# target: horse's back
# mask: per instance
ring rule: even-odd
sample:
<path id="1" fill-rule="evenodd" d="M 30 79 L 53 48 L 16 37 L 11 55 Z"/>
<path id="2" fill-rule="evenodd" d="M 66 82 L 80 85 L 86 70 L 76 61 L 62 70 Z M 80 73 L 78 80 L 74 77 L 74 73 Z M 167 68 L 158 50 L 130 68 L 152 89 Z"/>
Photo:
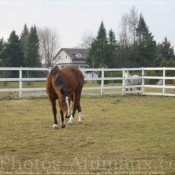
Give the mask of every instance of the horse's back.
<path id="1" fill-rule="evenodd" d="M 67 77 L 67 83 L 69 84 L 71 82 L 78 83 L 78 86 L 82 88 L 84 83 L 84 77 L 81 71 L 77 68 L 73 66 L 68 66 L 61 69 L 61 70 L 63 74 L 63 75 Z"/>
<path id="2" fill-rule="evenodd" d="M 139 75 L 133 75 L 132 77 L 133 85 L 138 85 L 142 83 L 142 81 Z"/>

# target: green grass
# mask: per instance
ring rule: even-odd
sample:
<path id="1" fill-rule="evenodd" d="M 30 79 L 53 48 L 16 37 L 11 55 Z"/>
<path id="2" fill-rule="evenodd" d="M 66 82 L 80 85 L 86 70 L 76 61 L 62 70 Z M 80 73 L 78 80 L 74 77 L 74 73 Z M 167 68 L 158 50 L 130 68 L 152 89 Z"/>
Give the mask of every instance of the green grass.
<path id="1" fill-rule="evenodd" d="M 89 97 L 83 96 L 81 100 L 83 113 L 85 118 L 82 124 L 78 124 L 78 114 L 76 113 L 74 125 L 67 125 L 63 130 L 60 126 L 58 130 L 52 130 L 53 118 L 50 104 L 47 98 L 1 99 L 0 102 L 0 112 L 1 116 L 0 129 L 0 174 L 7 172 L 31 174 L 29 172 L 47 174 L 62 174 L 66 173 L 73 174 L 120 174 L 148 174 L 152 173 L 174 175 L 175 173 L 175 139 L 174 135 L 175 131 L 175 117 L 174 110 L 175 98 L 169 97 L 153 97 L 135 95 L 115 96 Z"/>
<path id="2" fill-rule="evenodd" d="M 28 86 L 28 82 L 23 82 L 22 85 L 24 88 L 30 88 L 41 87 L 45 87 L 45 84 L 47 83 L 43 82 L 31 82 L 30 86 L 29 84 Z M 7 82 L 7 85 L 4 85 L 4 82 L 0 82 L 0 88 L 19 88 L 19 82 Z"/>

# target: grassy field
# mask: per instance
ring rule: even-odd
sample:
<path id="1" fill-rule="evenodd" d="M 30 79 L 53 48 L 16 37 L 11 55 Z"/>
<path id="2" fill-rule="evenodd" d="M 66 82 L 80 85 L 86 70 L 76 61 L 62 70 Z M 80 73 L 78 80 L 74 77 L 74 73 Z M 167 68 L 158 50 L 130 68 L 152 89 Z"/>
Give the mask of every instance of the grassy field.
<path id="1" fill-rule="evenodd" d="M 174 108 L 175 104 L 175 98 L 169 97 L 152 97 L 137 95 L 128 95 L 126 96 L 114 96 L 92 97 L 82 96 L 81 100 L 84 119 L 83 124 L 78 124 L 78 113 L 75 117 L 75 123 L 72 125 L 68 125 L 63 130 L 60 126 L 58 130 L 52 130 L 53 118 L 50 104 L 47 98 L 0 99 L 0 104 L 0 169 L 0 174 L 62 174 L 60 175 L 69 174 L 136 174 L 160 174 L 175 175 L 175 112 Z"/>

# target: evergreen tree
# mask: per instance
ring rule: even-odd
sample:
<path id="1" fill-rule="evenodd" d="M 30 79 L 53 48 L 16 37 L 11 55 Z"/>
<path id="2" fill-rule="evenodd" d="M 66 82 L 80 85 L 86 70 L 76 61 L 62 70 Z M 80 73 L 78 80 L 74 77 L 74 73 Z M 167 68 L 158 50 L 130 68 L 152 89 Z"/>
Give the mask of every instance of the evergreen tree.
<path id="1" fill-rule="evenodd" d="M 21 43 L 18 36 L 17 36 L 15 31 L 12 31 L 8 40 L 6 46 L 5 50 L 7 58 L 6 57 L 7 61 L 7 66 L 12 67 L 20 67 L 24 66 L 24 54 L 22 50 Z"/>
<path id="2" fill-rule="evenodd" d="M 108 46 L 109 51 L 108 60 L 110 60 L 110 65 L 108 66 L 112 68 L 116 66 L 115 60 L 116 62 L 115 57 L 115 53 L 117 46 L 117 42 L 114 31 L 112 29 L 109 31 Z"/>
<path id="3" fill-rule="evenodd" d="M 7 67 L 8 65 L 8 61 L 6 51 L 6 43 L 3 38 L 1 39 L 0 40 L 0 67 Z M 1 76 L 4 78 L 8 78 L 10 73 L 10 71 L 1 71 L 0 73 L 0 77 Z M 7 81 L 4 81 L 3 84 L 5 86 L 7 86 Z"/>
<path id="4" fill-rule="evenodd" d="M 154 61 L 153 60 L 152 66 L 155 67 L 159 67 L 160 64 L 163 59 L 162 55 L 160 53 Z"/>
<path id="5" fill-rule="evenodd" d="M 171 45 L 170 40 L 169 42 L 166 36 L 164 40 L 161 44 L 161 46 L 162 46 L 160 51 L 159 51 L 162 56 L 165 60 L 168 60 L 174 57 L 174 51 L 172 46 L 171 48 Z"/>
<path id="6" fill-rule="evenodd" d="M 99 65 L 97 61 L 97 59 L 95 59 L 95 58 L 96 53 L 97 49 L 96 41 L 97 43 L 96 39 L 94 39 L 91 44 L 91 46 L 88 53 L 88 58 L 87 56 L 86 62 L 90 67 L 95 68 L 99 67 Z"/>
<path id="7" fill-rule="evenodd" d="M 40 67 L 41 65 L 41 63 L 39 57 L 39 41 L 36 28 L 34 25 L 32 28 L 31 26 L 30 32 L 28 36 L 27 45 L 26 61 L 26 66 L 29 67 Z"/>
<path id="8" fill-rule="evenodd" d="M 166 61 L 167 61 L 174 58 L 174 51 L 172 46 L 171 48 L 171 43 L 168 41 L 166 37 L 165 37 L 164 41 L 160 44 L 157 45 L 157 55 L 158 55 L 156 59 L 154 60 L 153 65 L 153 66 L 158 67 L 164 58 Z"/>
<path id="9" fill-rule="evenodd" d="M 5 49 L 6 45 L 5 47 L 6 44 L 3 38 L 1 39 L 0 40 L 0 67 L 4 67 L 7 66 L 7 60 L 5 54 Z"/>
<path id="10" fill-rule="evenodd" d="M 137 44 L 137 53 L 136 60 L 139 64 L 141 66 L 145 67 L 150 66 L 154 59 L 155 59 L 156 55 L 156 43 L 153 38 L 155 37 L 151 35 L 153 34 L 151 33 L 150 33 L 148 28 L 142 15 L 140 15 L 140 19 L 138 25 L 137 29 L 136 27 Z"/>
<path id="11" fill-rule="evenodd" d="M 108 58 L 108 42 L 107 37 L 106 30 L 102 21 L 99 29 L 98 32 L 98 34 L 96 40 L 97 48 L 97 52 L 96 57 L 98 61 L 99 65 L 100 65 L 107 67 L 105 66 L 109 67 L 110 63 L 110 60 L 106 59 Z"/>
<path id="12" fill-rule="evenodd" d="M 87 64 L 92 67 L 100 67 L 100 65 L 102 66 L 109 67 L 110 65 L 110 60 L 107 59 L 109 54 L 107 53 L 109 53 L 108 46 L 108 42 L 106 32 L 106 30 L 104 26 L 103 22 L 101 22 L 100 28 L 99 28 L 97 36 L 94 40 L 91 45 L 91 48 L 90 48 L 87 60 Z"/>
<path id="13" fill-rule="evenodd" d="M 28 39 L 29 31 L 26 24 L 25 23 L 24 27 L 23 31 L 22 31 L 20 39 L 22 47 L 24 53 L 25 61 L 25 65 L 26 63 L 27 51 L 27 47 Z"/>

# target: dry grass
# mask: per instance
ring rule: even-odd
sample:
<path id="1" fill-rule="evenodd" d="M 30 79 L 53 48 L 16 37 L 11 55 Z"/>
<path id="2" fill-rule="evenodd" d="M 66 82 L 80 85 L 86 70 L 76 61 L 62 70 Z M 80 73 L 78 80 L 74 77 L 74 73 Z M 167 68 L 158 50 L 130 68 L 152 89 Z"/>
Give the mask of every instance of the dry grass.
<path id="1" fill-rule="evenodd" d="M 47 98 L 0 99 L 0 112 L 1 116 L 0 129 L 0 174 L 4 173 L 23 174 L 69 174 L 148 174 L 166 174 L 171 175 L 175 174 L 175 139 L 174 135 L 175 131 L 175 114 L 174 112 L 175 98 L 169 97 L 153 97 L 134 95 L 127 96 L 81 97 L 82 107 L 85 119 L 82 125 L 77 123 L 78 117 L 76 113 L 74 125 L 67 125 L 65 129 L 52 130 L 53 120 L 50 103 Z"/>

